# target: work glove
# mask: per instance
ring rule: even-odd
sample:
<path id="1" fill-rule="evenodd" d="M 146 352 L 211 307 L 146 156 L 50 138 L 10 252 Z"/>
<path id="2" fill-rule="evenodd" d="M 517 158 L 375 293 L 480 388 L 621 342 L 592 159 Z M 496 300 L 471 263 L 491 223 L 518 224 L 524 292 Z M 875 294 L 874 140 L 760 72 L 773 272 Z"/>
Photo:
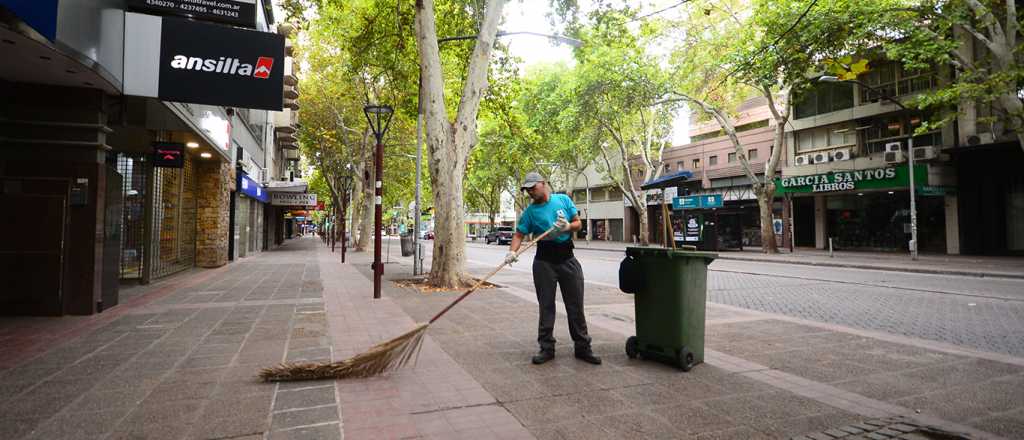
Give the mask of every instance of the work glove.
<path id="1" fill-rule="evenodd" d="M 554 227 L 561 232 L 565 232 L 569 230 L 570 226 L 569 222 L 568 222 L 563 214 L 559 214 L 557 219 L 555 223 L 554 222 Z"/>
<path id="2" fill-rule="evenodd" d="M 508 252 L 504 259 L 504 263 L 510 265 L 518 260 L 518 257 L 515 252 Z"/>

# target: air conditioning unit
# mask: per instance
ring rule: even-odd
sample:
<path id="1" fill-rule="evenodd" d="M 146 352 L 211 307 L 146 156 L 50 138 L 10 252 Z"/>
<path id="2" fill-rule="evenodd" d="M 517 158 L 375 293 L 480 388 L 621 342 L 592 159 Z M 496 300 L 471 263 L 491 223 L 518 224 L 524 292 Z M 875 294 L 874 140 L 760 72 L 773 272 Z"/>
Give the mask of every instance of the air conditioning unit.
<path id="1" fill-rule="evenodd" d="M 894 152 L 898 152 L 902 151 L 902 146 L 901 142 L 890 142 L 885 145 L 885 152 L 888 153 Z"/>
<path id="2" fill-rule="evenodd" d="M 979 133 L 975 135 L 968 136 L 966 140 L 969 146 L 988 144 L 994 143 L 995 139 L 993 133 Z"/>
<path id="3" fill-rule="evenodd" d="M 924 146 L 922 147 L 915 147 L 913 150 L 914 160 L 927 160 L 936 158 L 939 154 L 938 148 L 934 146 Z"/>
<path id="4" fill-rule="evenodd" d="M 813 154 L 813 163 L 817 164 L 830 162 L 829 161 L 830 158 L 828 152 L 818 152 Z"/>
<path id="5" fill-rule="evenodd" d="M 797 155 L 795 158 L 795 165 L 800 166 L 807 165 L 811 163 L 811 155 L 809 154 L 804 154 L 802 155 Z"/>
<path id="6" fill-rule="evenodd" d="M 840 149 L 836 149 L 831 152 L 831 160 L 835 161 L 839 161 L 850 160 L 852 157 L 852 148 L 842 148 Z"/>
<path id="7" fill-rule="evenodd" d="M 902 163 L 905 160 L 903 151 L 899 150 L 894 151 L 886 151 L 884 154 L 884 162 L 888 164 Z"/>

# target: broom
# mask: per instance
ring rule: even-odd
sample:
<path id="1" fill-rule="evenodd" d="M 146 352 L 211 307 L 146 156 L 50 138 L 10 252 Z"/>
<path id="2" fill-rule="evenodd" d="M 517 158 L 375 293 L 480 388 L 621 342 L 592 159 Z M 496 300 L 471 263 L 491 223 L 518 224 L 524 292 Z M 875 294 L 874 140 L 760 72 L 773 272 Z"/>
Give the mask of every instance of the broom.
<path id="1" fill-rule="evenodd" d="M 304 362 L 300 363 L 282 363 L 277 366 L 262 369 L 258 375 L 265 381 L 288 381 L 330 379 L 363 378 L 377 375 L 400 368 L 417 358 L 423 337 L 428 327 L 461 301 L 476 290 L 485 282 L 508 264 L 504 262 L 497 267 L 449 304 L 426 323 L 420 324 L 406 333 L 372 347 L 367 351 L 345 360 L 329 363 Z M 517 257 L 556 229 L 551 228 L 519 249 L 516 253 Z"/>

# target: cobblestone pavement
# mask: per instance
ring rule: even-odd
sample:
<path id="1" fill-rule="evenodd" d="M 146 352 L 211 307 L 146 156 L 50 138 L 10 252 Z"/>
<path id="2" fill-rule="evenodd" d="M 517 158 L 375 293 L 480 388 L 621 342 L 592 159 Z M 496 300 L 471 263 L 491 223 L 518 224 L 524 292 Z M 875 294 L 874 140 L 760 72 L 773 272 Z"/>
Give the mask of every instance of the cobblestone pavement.
<path id="1" fill-rule="evenodd" d="M 529 366 L 529 356 L 536 350 L 534 329 L 522 324 L 537 322 L 527 259 L 492 279 L 505 288 L 477 293 L 430 329 L 434 339 L 527 427 L 539 439 L 608 438 L 786 438 L 790 437 L 835 438 L 824 433 L 884 417 L 910 415 L 919 424 L 971 435 L 966 438 L 1021 438 L 1024 434 L 1024 403 L 1017 398 L 1024 390 L 1024 361 L 1009 363 L 972 357 L 961 351 L 936 351 L 905 337 L 896 343 L 842 330 L 834 325 L 816 326 L 776 319 L 779 315 L 709 304 L 706 349 L 707 363 L 684 375 L 655 364 L 628 360 L 622 347 L 626 336 L 634 334 L 633 299 L 602 281 L 592 282 L 587 291 L 587 312 L 596 351 L 605 358 L 605 364 L 596 370 L 573 359 L 563 316 L 558 317 L 555 328 L 560 352 L 550 366 Z M 805 280 L 713 272 L 718 289 L 728 282 L 734 291 L 802 286 Z M 421 319 L 443 306 L 447 295 L 412 295 L 399 298 L 408 313 Z M 916 431 L 886 436 L 890 431 L 880 428 L 872 432 L 862 431 L 862 438 L 933 438 Z M 471 270 L 479 275 L 491 269 L 476 253 L 470 253 Z"/>
<path id="2" fill-rule="evenodd" d="M 708 301 L 816 321 L 948 343 L 984 351 L 1024 356 L 1024 280 L 891 272 L 871 270 L 807 266 L 741 261 L 718 260 L 711 265 Z M 588 305 L 630 301 L 617 292 L 617 273 L 620 256 L 611 252 L 582 250 L 577 252 L 588 280 Z M 468 259 L 482 266 L 497 265 L 506 250 L 505 246 L 470 244 L 467 248 Z M 529 273 L 531 257 L 526 256 L 510 270 L 525 274 Z M 532 289 L 530 280 L 521 276 L 507 281 L 527 289 Z"/>

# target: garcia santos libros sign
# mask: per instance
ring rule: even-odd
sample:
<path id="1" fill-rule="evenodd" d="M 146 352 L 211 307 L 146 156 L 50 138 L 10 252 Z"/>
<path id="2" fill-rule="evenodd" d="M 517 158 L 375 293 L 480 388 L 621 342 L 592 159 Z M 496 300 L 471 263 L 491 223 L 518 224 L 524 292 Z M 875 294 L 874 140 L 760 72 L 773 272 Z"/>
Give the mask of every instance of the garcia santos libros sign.
<path id="1" fill-rule="evenodd" d="M 776 189 L 776 194 L 793 193 L 808 193 L 895 188 L 906 188 L 909 184 L 908 165 L 898 166 L 859 170 L 850 170 L 834 171 L 829 173 L 801 176 L 788 176 L 775 179 Z M 927 167 L 922 165 L 915 165 L 915 184 L 920 187 L 927 184 Z"/>

